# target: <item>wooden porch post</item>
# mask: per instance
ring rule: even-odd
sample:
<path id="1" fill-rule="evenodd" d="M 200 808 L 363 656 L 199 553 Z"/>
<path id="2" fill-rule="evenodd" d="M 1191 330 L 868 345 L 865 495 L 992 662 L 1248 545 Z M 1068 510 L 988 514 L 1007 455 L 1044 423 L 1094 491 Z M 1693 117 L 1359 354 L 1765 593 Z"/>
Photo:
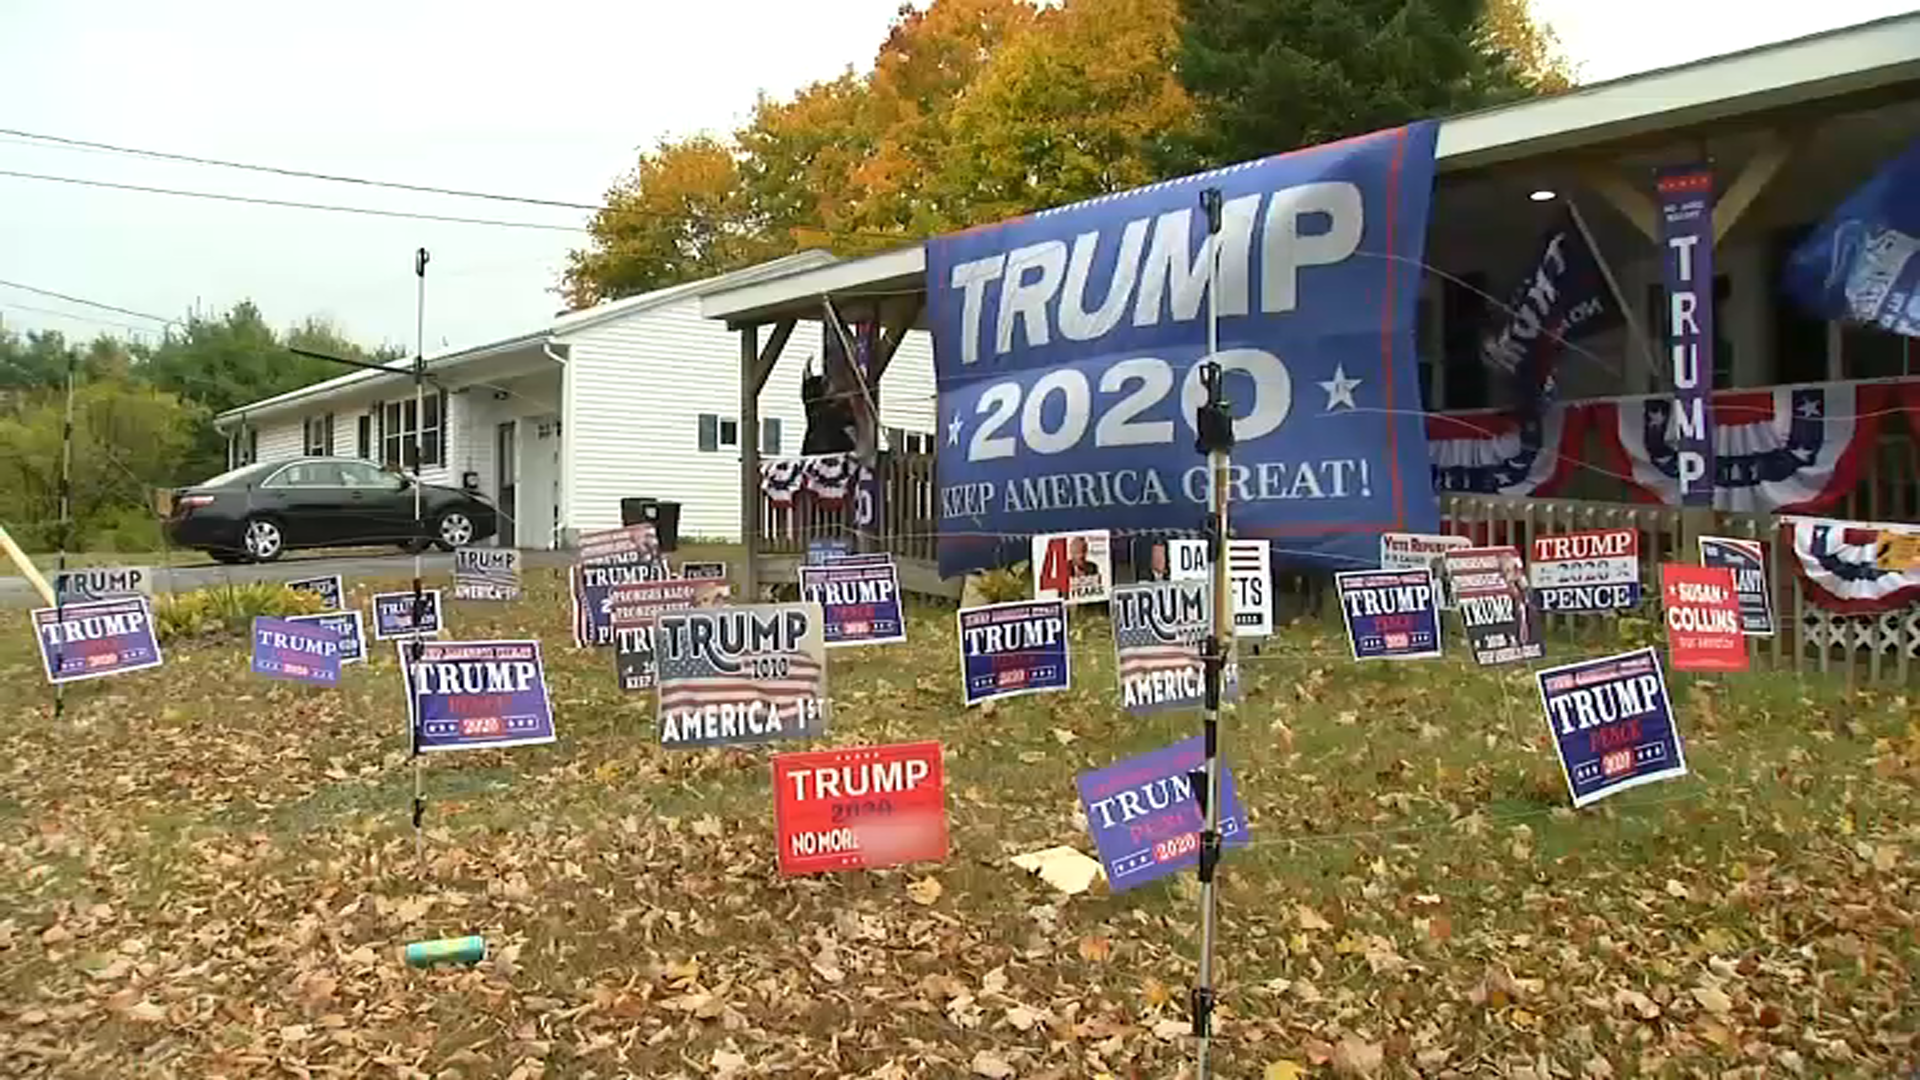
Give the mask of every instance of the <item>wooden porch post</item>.
<path id="1" fill-rule="evenodd" d="M 758 566 L 761 499 L 759 457 L 759 431 L 758 398 L 796 325 L 795 320 L 787 319 L 775 324 L 764 350 L 758 346 L 758 325 L 740 328 L 741 400 L 739 413 L 741 468 L 741 520 L 745 565 L 742 576 L 743 603 L 756 603 L 759 598 Z"/>
<path id="2" fill-rule="evenodd" d="M 761 499 L 759 453 L 758 397 L 762 382 L 759 376 L 758 326 L 750 325 L 740 328 L 740 483 L 743 566 L 741 570 L 742 593 L 738 602 L 752 604 L 760 601 L 758 566 Z"/>

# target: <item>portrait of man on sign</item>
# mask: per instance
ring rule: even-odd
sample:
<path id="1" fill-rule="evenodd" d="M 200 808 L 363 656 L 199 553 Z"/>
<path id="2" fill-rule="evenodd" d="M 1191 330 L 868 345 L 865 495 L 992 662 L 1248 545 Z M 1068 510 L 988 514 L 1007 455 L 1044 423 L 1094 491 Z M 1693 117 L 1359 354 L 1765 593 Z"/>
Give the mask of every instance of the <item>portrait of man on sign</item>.
<path id="1" fill-rule="evenodd" d="M 1161 582 L 1171 580 L 1168 546 L 1164 540 L 1142 538 L 1134 541 L 1133 563 L 1135 580 L 1139 582 Z"/>
<path id="2" fill-rule="evenodd" d="M 1083 537 L 1075 537 L 1069 541 L 1068 552 L 1070 587 L 1075 594 L 1103 592 L 1104 586 L 1099 565 L 1090 558 L 1088 540 Z"/>
<path id="3" fill-rule="evenodd" d="M 1514 600 L 1515 621 L 1515 638 L 1518 643 L 1529 645 L 1537 644 L 1540 640 L 1540 629 L 1526 569 L 1517 551 L 1503 554 L 1500 560 L 1500 574 Z"/>

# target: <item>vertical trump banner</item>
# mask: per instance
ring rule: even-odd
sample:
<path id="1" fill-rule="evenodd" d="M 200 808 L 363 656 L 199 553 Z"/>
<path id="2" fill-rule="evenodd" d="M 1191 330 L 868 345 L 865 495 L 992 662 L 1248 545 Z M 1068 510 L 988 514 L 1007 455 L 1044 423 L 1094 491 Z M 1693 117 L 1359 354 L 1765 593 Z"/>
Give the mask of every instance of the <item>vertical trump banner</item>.
<path id="1" fill-rule="evenodd" d="M 1660 170 L 1656 180 L 1663 249 L 1663 278 L 1666 306 L 1663 312 L 1674 397 L 1671 422 L 1673 457 L 1656 465 L 1677 480 L 1683 506 L 1712 507 L 1716 483 L 1715 450 L 1710 396 L 1714 381 L 1714 177 L 1710 166 L 1701 164 Z"/>

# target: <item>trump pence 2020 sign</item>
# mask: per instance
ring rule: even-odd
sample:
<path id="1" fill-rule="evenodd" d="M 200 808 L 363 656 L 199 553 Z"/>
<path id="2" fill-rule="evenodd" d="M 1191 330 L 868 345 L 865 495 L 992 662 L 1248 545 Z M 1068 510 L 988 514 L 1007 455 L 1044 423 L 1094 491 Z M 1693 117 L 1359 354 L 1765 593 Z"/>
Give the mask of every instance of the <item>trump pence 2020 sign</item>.
<path id="1" fill-rule="evenodd" d="M 1438 524 L 1415 373 L 1412 331 L 1433 169 L 1436 126 L 1421 123 L 1100 198 L 927 242 L 927 284 L 938 388 L 940 570 L 949 576 L 1010 556 L 995 537 L 1102 528 L 1122 533 L 1194 526 L 1207 502 L 1205 462 L 1193 449 L 1208 305 L 1207 226 L 1198 195 L 1216 187 L 1223 197 L 1218 276 L 1219 361 L 1236 419 L 1232 482 L 1236 532 L 1248 537 L 1285 537 L 1289 551 L 1329 566 L 1372 565 L 1382 531 L 1432 531 Z"/>

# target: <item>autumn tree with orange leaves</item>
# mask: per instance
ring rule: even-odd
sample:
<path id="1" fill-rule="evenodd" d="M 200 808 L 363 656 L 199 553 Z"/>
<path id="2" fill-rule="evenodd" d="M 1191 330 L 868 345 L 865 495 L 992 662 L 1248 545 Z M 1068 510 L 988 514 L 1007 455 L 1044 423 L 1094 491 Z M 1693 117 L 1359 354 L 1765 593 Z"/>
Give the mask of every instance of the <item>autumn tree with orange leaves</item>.
<path id="1" fill-rule="evenodd" d="M 1041 7 L 1026 0 L 934 0 L 923 9 L 902 8 L 868 70 L 812 84 L 785 100 L 761 97 L 748 124 L 729 141 L 703 136 L 661 143 L 615 184 L 590 225 L 591 246 L 572 255 L 561 289 L 574 307 L 715 274 L 811 246 L 862 255 L 934 234 L 1150 183 L 1213 162 L 1292 148 L 1264 143 L 1291 133 L 1332 137 L 1508 96 L 1563 88 L 1571 78 L 1550 34 L 1530 19 L 1525 0 L 1406 0 L 1431 15 L 1415 20 L 1420 46 L 1439 60 L 1428 87 L 1417 67 L 1390 69 L 1353 51 L 1355 42 L 1400 43 L 1406 18 L 1369 29 L 1373 0 L 1262 0 L 1242 7 L 1293 10 L 1305 29 L 1266 55 L 1224 55 L 1214 45 L 1222 28 L 1196 29 L 1189 21 L 1205 0 L 1069 0 Z M 1252 70 L 1257 85 L 1318 87 L 1321 98 L 1294 102 L 1275 123 L 1257 123 L 1267 104 L 1194 76 Z M 1395 81 L 1378 89 L 1355 83 L 1375 70 Z"/>

